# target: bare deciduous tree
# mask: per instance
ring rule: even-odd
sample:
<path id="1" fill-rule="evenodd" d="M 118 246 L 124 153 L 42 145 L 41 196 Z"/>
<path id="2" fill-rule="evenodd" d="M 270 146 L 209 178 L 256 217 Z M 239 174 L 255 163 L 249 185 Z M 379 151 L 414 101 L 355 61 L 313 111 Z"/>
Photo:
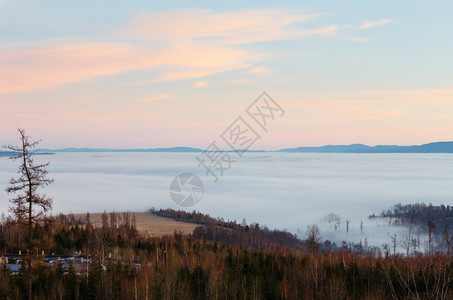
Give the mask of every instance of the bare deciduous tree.
<path id="1" fill-rule="evenodd" d="M 310 226 L 308 226 L 307 239 L 307 244 L 309 248 L 312 255 L 318 252 L 320 248 L 321 239 L 319 227 L 315 224 L 314 224 Z"/>
<path id="2" fill-rule="evenodd" d="M 399 240 L 399 244 L 405 251 L 408 258 L 412 253 L 416 251 L 417 247 L 417 239 L 413 238 L 413 237 L 414 217 L 412 215 L 411 217 L 408 230 L 408 235 L 404 237 L 400 242 Z"/>
<path id="3" fill-rule="evenodd" d="M 29 136 L 27 136 L 24 129 L 18 129 L 20 136 L 21 144 L 17 146 L 15 145 L 9 145 L 3 146 L 7 149 L 14 152 L 14 156 L 10 157 L 13 161 L 20 161 L 18 173 L 19 177 L 10 179 L 9 185 L 6 189 L 7 193 L 14 194 L 16 196 L 9 201 L 12 203 L 10 210 L 19 222 L 27 222 L 28 235 L 29 243 L 31 240 L 33 223 L 41 218 L 43 214 L 52 208 L 52 198 L 38 192 L 38 189 L 49 185 L 55 180 L 46 178 L 48 173 L 46 169 L 50 163 L 42 164 L 35 164 L 33 160 L 31 150 L 38 145 L 40 141 L 31 141 Z"/>
<path id="4" fill-rule="evenodd" d="M 40 220 L 46 212 L 52 208 L 52 198 L 38 192 L 38 189 L 49 185 L 55 180 L 47 178 L 48 173 L 46 169 L 50 163 L 42 164 L 35 164 L 33 159 L 31 150 L 38 145 L 40 141 L 31 141 L 29 136 L 27 136 L 24 129 L 19 129 L 21 145 L 7 145 L 3 147 L 14 153 L 11 159 L 15 161 L 20 161 L 18 173 L 19 177 L 10 179 L 9 185 L 6 189 L 7 193 L 16 195 L 10 201 L 12 205 L 10 209 L 19 224 L 26 224 L 28 233 L 28 248 L 29 252 L 26 258 L 27 263 L 28 299 L 33 299 L 32 290 L 32 257 L 34 257 L 31 252 L 33 248 L 32 236 L 33 226 L 35 222 Z"/>

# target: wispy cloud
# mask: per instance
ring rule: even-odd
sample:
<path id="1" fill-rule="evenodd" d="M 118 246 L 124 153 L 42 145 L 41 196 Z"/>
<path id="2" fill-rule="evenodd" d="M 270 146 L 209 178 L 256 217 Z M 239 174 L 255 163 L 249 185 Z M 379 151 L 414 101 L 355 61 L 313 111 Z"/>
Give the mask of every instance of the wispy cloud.
<path id="1" fill-rule="evenodd" d="M 395 22 L 391 19 L 380 19 L 380 20 L 372 22 L 367 22 L 363 23 L 360 27 L 362 29 L 366 29 L 370 28 L 387 24 Z"/>
<path id="2" fill-rule="evenodd" d="M 158 100 L 167 99 L 172 98 L 173 96 L 169 94 L 156 94 L 150 97 L 144 98 L 137 101 L 144 103 L 142 102 L 150 102 Z"/>
<path id="3" fill-rule="evenodd" d="M 264 41 L 292 39 L 296 38 L 303 34 L 307 33 L 297 28 L 290 29 L 289 26 L 297 24 L 304 23 L 321 16 L 320 14 L 303 14 L 292 12 L 287 10 L 263 9 L 257 9 L 223 13 L 214 13 L 209 10 L 190 10 L 148 13 L 142 13 L 128 26 L 123 31 L 126 36 L 139 39 L 172 41 L 205 39 L 215 40 L 224 44 L 239 44 Z"/>
<path id="4" fill-rule="evenodd" d="M 90 43 L 86 44 L 70 44 L 56 45 L 25 50 L 15 51 L 0 51 L 0 89 L 0 93 L 12 92 L 26 90 L 49 88 L 59 84 L 78 81 L 96 76 L 107 75 L 140 68 L 140 61 L 145 62 L 145 54 L 130 46 L 117 44 L 99 44 Z"/>
<path id="5" fill-rule="evenodd" d="M 255 66 L 257 67 L 252 67 L 248 69 L 248 73 L 255 74 L 260 74 L 264 75 L 272 73 L 272 71 L 268 68 L 264 66 Z"/>
<path id="6" fill-rule="evenodd" d="M 209 87 L 209 84 L 207 82 L 203 81 L 198 81 L 194 83 L 193 86 L 195 88 L 204 88 Z"/>
<path id="7" fill-rule="evenodd" d="M 398 101 L 408 102 L 417 101 L 428 103 L 432 103 L 436 102 L 440 103 L 445 102 L 451 102 L 451 99 L 453 99 L 453 88 L 447 88 L 431 89 L 404 89 L 382 90 L 373 90 L 359 91 L 351 93 L 348 96 L 344 95 L 343 98 L 347 98 L 353 101 L 377 101 L 381 102 L 385 101 L 389 102 L 394 103 Z"/>
<path id="8" fill-rule="evenodd" d="M 295 39 L 311 36 L 338 36 L 347 26 L 333 25 L 308 29 L 300 27 L 306 23 L 321 16 L 320 14 L 305 14 L 282 10 L 260 9 L 262 10 L 246 10 L 227 13 L 214 13 L 208 10 L 189 10 L 149 13 L 141 13 L 129 24 L 117 30 L 124 41 L 120 43 L 107 42 L 103 43 L 77 42 L 69 37 L 61 37 L 48 41 L 42 45 L 20 50 L 0 50 L 0 93 L 4 93 L 38 89 L 46 89 L 57 85 L 85 80 L 99 76 L 111 75 L 140 70 L 156 70 L 157 74 L 150 78 L 143 78 L 142 82 L 168 81 L 192 79 L 232 70 L 247 69 L 253 62 L 269 58 L 269 53 L 261 53 L 241 45 L 245 43 Z M 250 72 L 263 74 L 271 72 L 263 67 L 253 67 Z"/>
<path id="9" fill-rule="evenodd" d="M 330 26 L 326 26 L 312 29 L 302 30 L 300 32 L 301 35 L 306 36 L 312 35 L 327 36 L 331 36 L 336 35 L 342 30 L 346 29 L 350 27 L 349 25 L 332 25 Z"/>
<path id="10" fill-rule="evenodd" d="M 233 80 L 228 82 L 228 83 L 235 84 L 245 84 L 254 82 L 254 80 L 250 79 L 239 79 L 237 80 Z"/>
<path id="11" fill-rule="evenodd" d="M 61 84 L 79 81 L 98 76 L 110 75 L 130 71 L 159 67 L 161 73 L 153 81 L 168 81 L 195 78 L 235 69 L 246 68 L 248 62 L 253 60 L 252 53 L 242 50 L 218 47 L 187 44 L 182 44 L 176 47 L 151 48 L 151 49 L 138 47 L 133 45 L 104 43 L 106 44 L 68 44 L 43 47 L 36 49 L 17 51 L 0 51 L 0 93 L 14 92 L 18 91 L 49 88 Z"/>
<path id="12" fill-rule="evenodd" d="M 302 100 L 296 99 L 285 101 L 281 101 L 281 104 L 285 106 L 296 106 L 303 107 L 324 106 L 341 105 L 345 106 L 361 104 L 368 104 L 391 105 L 397 103 L 422 103 L 423 106 L 434 105 L 435 102 L 438 105 L 443 105 L 450 102 L 453 97 L 453 88 L 447 88 L 431 89 L 392 89 L 355 91 L 342 93 L 328 94 L 324 94 L 316 98 Z"/>

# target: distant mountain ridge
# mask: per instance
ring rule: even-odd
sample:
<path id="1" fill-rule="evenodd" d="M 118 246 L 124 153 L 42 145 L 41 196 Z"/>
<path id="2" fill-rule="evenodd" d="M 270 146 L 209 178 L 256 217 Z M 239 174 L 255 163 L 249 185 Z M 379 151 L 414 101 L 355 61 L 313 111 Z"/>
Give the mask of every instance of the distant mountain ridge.
<path id="1" fill-rule="evenodd" d="M 13 156 L 14 153 L 13 152 L 5 151 L 0 151 L 0 157 L 8 157 Z"/>
<path id="2" fill-rule="evenodd" d="M 247 150 L 247 152 L 275 152 L 298 153 L 453 153 L 453 141 L 446 141 L 444 142 L 436 142 L 419 145 L 404 146 L 392 145 L 384 145 L 370 146 L 362 144 L 340 145 L 329 145 L 318 147 L 305 147 L 287 148 L 273 151 L 259 150 Z M 52 149 L 40 149 L 36 151 L 37 154 L 64 153 L 70 153 L 74 152 L 78 153 L 101 152 L 133 153 L 162 152 L 168 152 L 172 153 L 183 152 L 201 152 L 205 151 L 204 149 L 185 147 L 172 147 L 170 148 L 142 148 L 122 149 L 100 148 L 74 148 Z M 0 152 L 0 156 L 8 156 L 7 152 Z M 233 152 L 233 150 L 224 150 L 228 152 Z"/>
<path id="3" fill-rule="evenodd" d="M 5 151 L 0 151 L 0 157 L 10 157 L 20 155 L 20 153 L 19 152 Z M 50 155 L 54 154 L 47 151 L 41 151 L 43 152 L 38 151 L 34 151 L 33 154 L 40 155 Z"/>
<path id="4" fill-rule="evenodd" d="M 436 142 L 420 145 L 405 146 L 391 145 L 385 145 L 369 146 L 362 144 L 340 145 L 330 145 L 319 147 L 303 147 L 284 149 L 279 150 L 276 152 L 287 152 L 291 153 L 295 152 L 302 153 L 453 153 L 453 142 L 449 141 L 450 142 Z"/>

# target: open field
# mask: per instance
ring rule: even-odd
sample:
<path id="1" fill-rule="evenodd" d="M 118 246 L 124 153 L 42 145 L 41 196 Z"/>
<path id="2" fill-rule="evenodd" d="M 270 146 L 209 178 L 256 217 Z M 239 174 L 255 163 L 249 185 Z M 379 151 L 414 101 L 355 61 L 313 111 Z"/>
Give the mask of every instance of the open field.
<path id="1" fill-rule="evenodd" d="M 141 212 L 135 212 L 136 220 L 136 224 L 137 228 L 140 233 L 146 233 L 151 236 L 160 237 L 166 235 L 172 235 L 175 230 L 184 234 L 191 234 L 195 228 L 200 225 L 190 223 L 177 221 L 167 218 L 160 217 L 153 214 Z M 102 213 L 90 213 L 90 219 L 93 226 L 97 227 L 101 227 L 102 221 Z M 75 216 L 84 218 L 87 214 L 76 214 Z M 123 213 L 119 213 L 120 215 Z"/>

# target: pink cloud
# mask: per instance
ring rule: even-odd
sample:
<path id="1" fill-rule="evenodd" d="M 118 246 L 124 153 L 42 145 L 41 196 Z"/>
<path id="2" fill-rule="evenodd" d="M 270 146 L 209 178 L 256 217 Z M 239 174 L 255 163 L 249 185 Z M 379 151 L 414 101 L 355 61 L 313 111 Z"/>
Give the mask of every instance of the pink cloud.
<path id="1" fill-rule="evenodd" d="M 208 10 L 192 10 L 149 13 L 142 13 L 130 24 L 119 30 L 129 42 L 117 43 L 78 43 L 70 37 L 62 37 L 45 42 L 46 46 L 34 46 L 27 49 L 11 50 L 0 50 L 0 93 L 6 93 L 30 90 L 51 88 L 58 85 L 86 80 L 100 76 L 105 76 L 146 69 L 156 69 L 160 73 L 149 81 L 166 81 L 192 79 L 227 71 L 248 68 L 253 62 L 266 58 L 265 54 L 255 52 L 246 48 L 241 49 L 240 44 L 253 42 L 300 38 L 311 35 L 332 36 L 346 27 L 335 25 L 307 30 L 296 26 L 320 16 L 319 14 L 303 14 L 285 10 L 264 9 L 260 10 L 247 10 L 228 13 L 214 13 Z M 264 67 L 255 67 L 250 70 L 255 73 L 268 72 Z M 150 46 L 136 40 L 146 40 Z"/>
<path id="2" fill-rule="evenodd" d="M 0 93 L 12 92 L 16 91 L 49 88 L 59 84 L 77 81 L 96 76 L 113 74 L 127 70 L 137 69 L 140 65 L 140 58 L 144 55 L 139 53 L 132 47 L 126 45 L 110 44 L 67 44 L 40 48 L 36 49 L 15 51 L 0 51 L 0 58 Z"/>
<path id="3" fill-rule="evenodd" d="M 139 102 L 149 102 L 157 100 L 168 99 L 173 97 L 172 95 L 168 94 L 157 94 L 150 97 L 141 99 L 140 98 Z"/>
<path id="4" fill-rule="evenodd" d="M 233 80 L 228 82 L 228 83 L 235 84 L 245 84 L 254 82 L 254 80 L 248 79 L 239 79 L 237 80 Z"/>
<path id="5" fill-rule="evenodd" d="M 370 28 L 387 24 L 395 22 L 391 19 L 382 19 L 377 21 L 371 22 L 367 22 L 363 23 L 360 27 L 362 29 L 366 29 Z"/>
<path id="6" fill-rule="evenodd" d="M 195 88 L 204 88 L 209 87 L 209 84 L 207 82 L 203 81 L 198 81 L 194 83 L 193 86 Z"/>
<path id="7" fill-rule="evenodd" d="M 249 68 L 248 73 L 256 74 L 260 74 L 264 75 L 265 74 L 269 74 L 273 72 L 268 68 L 263 66 L 255 66 L 257 67 L 253 67 Z"/>
<path id="8" fill-rule="evenodd" d="M 290 25 L 306 22 L 320 16 L 320 14 L 302 14 L 286 10 L 266 9 L 256 9 L 254 10 L 249 10 L 226 13 L 214 13 L 208 10 L 190 10 L 149 13 L 142 13 L 127 27 L 123 31 L 126 36 L 142 39 L 174 40 L 187 39 L 211 38 L 226 44 L 237 44 L 263 41 L 287 39 L 295 38 L 300 35 L 300 30 L 286 28 Z"/>
<path id="9" fill-rule="evenodd" d="M 166 66 L 159 77 L 153 80 L 158 81 L 178 80 L 198 77 L 239 68 L 245 68 L 245 62 L 253 57 L 250 53 L 240 50 L 209 46 L 203 47 L 197 44 L 185 43 L 176 46 L 149 49 L 120 44 L 68 44 L 45 47 L 38 49 L 15 51 L 0 51 L 0 93 L 4 93 L 28 90 L 50 88 L 57 85 L 84 80 L 98 76 L 102 76 L 159 66 Z"/>

